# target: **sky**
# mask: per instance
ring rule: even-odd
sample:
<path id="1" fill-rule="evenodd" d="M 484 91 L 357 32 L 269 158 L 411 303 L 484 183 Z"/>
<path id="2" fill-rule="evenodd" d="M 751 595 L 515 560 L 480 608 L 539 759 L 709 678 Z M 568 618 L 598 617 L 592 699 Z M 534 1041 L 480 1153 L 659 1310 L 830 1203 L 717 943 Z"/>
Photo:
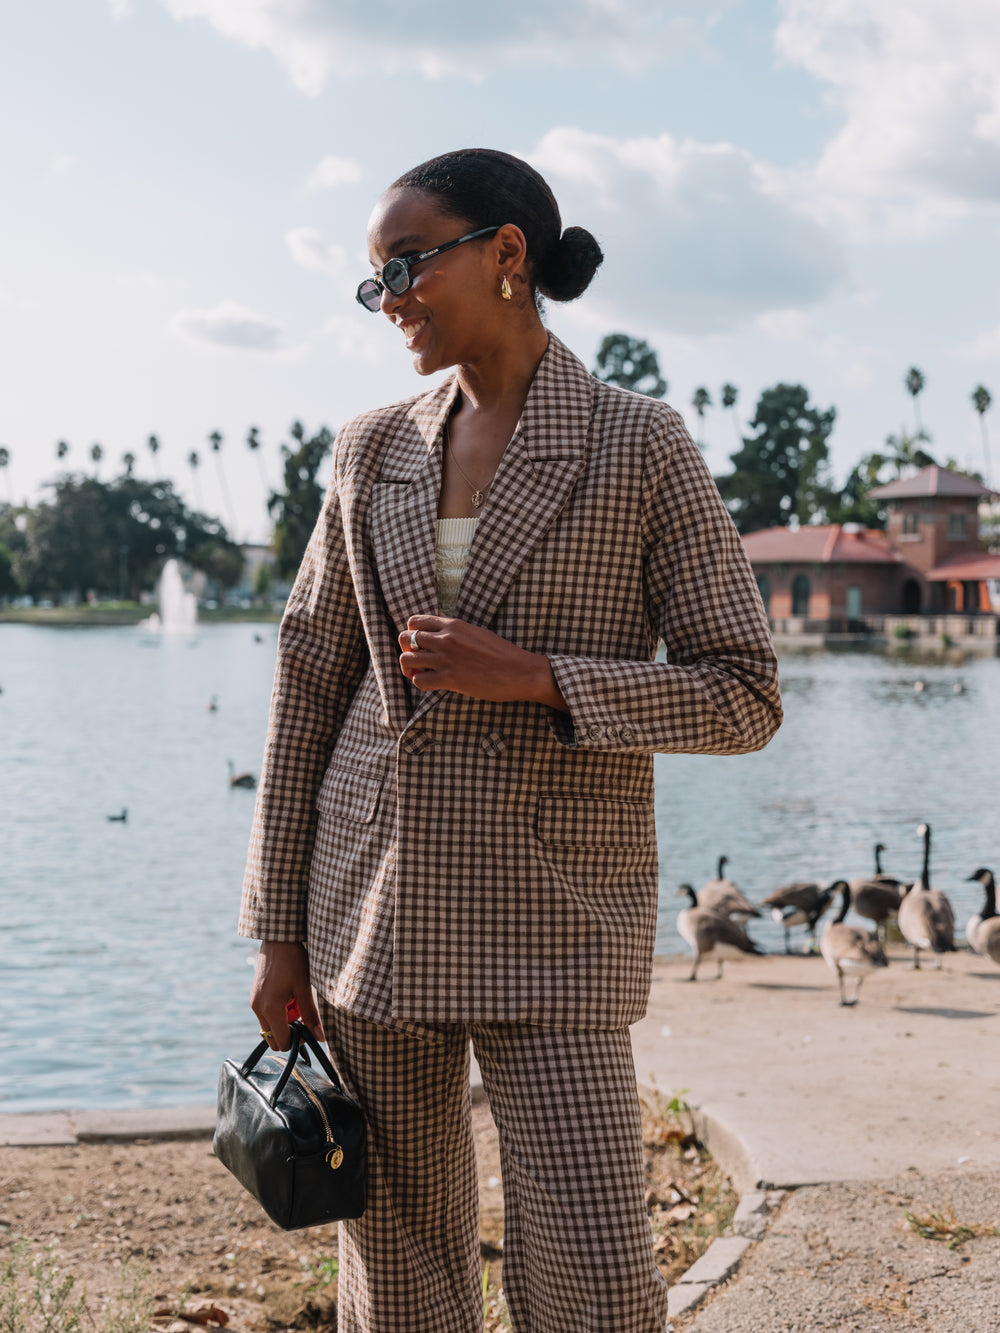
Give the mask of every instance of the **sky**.
<path id="1" fill-rule="evenodd" d="M 335 430 L 356 413 L 424 390 L 396 329 L 354 302 L 356 284 L 370 272 L 364 226 L 380 191 L 410 166 L 453 147 L 488 146 L 524 156 L 550 180 L 566 224 L 588 227 L 600 240 L 607 260 L 584 298 L 548 308 L 547 323 L 590 367 L 607 332 L 643 337 L 657 350 L 670 402 L 684 414 L 716 475 L 724 473 L 761 391 L 779 382 L 805 384 L 814 405 L 838 410 L 830 445 L 833 477 L 840 484 L 858 458 L 917 420 L 903 379 L 912 365 L 927 377 L 917 408 L 937 454 L 982 470 L 986 456 L 971 391 L 980 384 L 1000 399 L 1000 7 L 994 0 L 509 0 L 498 6 L 431 0 L 415 9 L 394 0 L 13 0 L 0 7 L 0 435 L 11 461 L 0 477 L 0 500 L 36 503 L 62 469 L 94 472 L 90 446 L 102 444 L 101 477 L 119 475 L 123 453 L 135 453 L 138 476 L 169 475 L 190 505 L 222 517 L 238 540 L 267 539 L 266 491 L 281 479 L 280 447 L 292 422 Z M 690 399 L 702 385 L 716 404 L 699 424 Z M 735 414 L 717 405 L 724 381 L 740 390 Z M 262 442 L 256 455 L 245 444 L 251 425 Z"/>

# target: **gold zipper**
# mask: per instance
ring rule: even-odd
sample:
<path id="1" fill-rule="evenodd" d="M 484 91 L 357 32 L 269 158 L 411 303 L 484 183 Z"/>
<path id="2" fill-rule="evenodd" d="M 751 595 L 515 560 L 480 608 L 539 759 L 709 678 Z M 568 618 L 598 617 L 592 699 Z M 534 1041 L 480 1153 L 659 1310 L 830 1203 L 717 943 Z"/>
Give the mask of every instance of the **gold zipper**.
<path id="1" fill-rule="evenodd" d="M 319 1112 L 325 1128 L 327 1144 L 331 1145 L 327 1149 L 325 1156 L 328 1165 L 334 1170 L 338 1169 L 342 1164 L 344 1159 L 344 1152 L 334 1137 L 323 1103 L 296 1066 L 292 1068 L 292 1076 L 304 1090 Z"/>

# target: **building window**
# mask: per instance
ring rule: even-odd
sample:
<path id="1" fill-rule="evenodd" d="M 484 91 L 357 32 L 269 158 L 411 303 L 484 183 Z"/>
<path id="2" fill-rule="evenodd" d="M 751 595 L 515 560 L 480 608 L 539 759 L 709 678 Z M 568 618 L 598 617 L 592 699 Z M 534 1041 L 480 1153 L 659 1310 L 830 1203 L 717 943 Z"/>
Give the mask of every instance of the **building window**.
<path id="1" fill-rule="evenodd" d="M 757 576 L 757 584 L 765 612 L 769 614 L 770 610 L 771 585 L 770 578 L 765 573 Z"/>
<path id="2" fill-rule="evenodd" d="M 948 515 L 948 530 L 947 532 L 948 540 L 965 540 L 966 536 L 966 515 L 963 513 L 953 513 Z"/>
<path id="3" fill-rule="evenodd" d="M 903 517 L 903 525 L 902 530 L 904 534 L 916 534 L 918 530 L 918 517 L 916 512 L 912 511 L 907 511 Z"/>
<path id="4" fill-rule="evenodd" d="M 807 616 L 809 611 L 810 583 L 808 577 L 804 574 L 797 574 L 792 581 L 792 614 L 796 616 Z"/>
<path id="5" fill-rule="evenodd" d="M 849 586 L 846 591 L 846 611 L 848 619 L 855 620 L 860 618 L 862 614 L 862 589 L 858 586 Z"/>

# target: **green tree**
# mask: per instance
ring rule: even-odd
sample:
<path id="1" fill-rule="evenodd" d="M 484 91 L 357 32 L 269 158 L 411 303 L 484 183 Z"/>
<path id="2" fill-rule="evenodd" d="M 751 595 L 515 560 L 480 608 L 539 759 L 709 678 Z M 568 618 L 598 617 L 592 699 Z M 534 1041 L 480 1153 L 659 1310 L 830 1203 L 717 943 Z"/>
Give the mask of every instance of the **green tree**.
<path id="1" fill-rule="evenodd" d="M 8 502 L 12 503 L 11 485 L 9 469 L 11 456 L 8 448 L 4 446 L 0 446 L 0 469 L 6 474 L 6 486 L 8 498 Z"/>
<path id="2" fill-rule="evenodd" d="M 926 379 L 922 372 L 916 367 L 911 367 L 906 374 L 904 383 L 913 400 L 917 436 L 921 435 L 923 430 L 920 415 L 918 398 L 926 384 Z"/>
<path id="3" fill-rule="evenodd" d="M 988 389 L 982 385 L 978 385 L 972 393 L 971 398 L 980 421 L 985 469 L 985 480 L 988 486 L 991 479 L 991 473 L 990 452 L 988 430 L 985 415 L 992 402 L 992 397 Z"/>
<path id="4" fill-rule="evenodd" d="M 150 434 L 147 440 L 147 444 L 153 463 L 155 470 L 156 462 L 156 456 L 160 449 L 161 445 L 157 435 L 155 434 Z"/>
<path id="5" fill-rule="evenodd" d="M 644 340 L 635 338 L 623 333 L 614 333 L 605 337 L 599 347 L 595 366 L 592 372 L 597 379 L 659 399 L 663 398 L 669 386 L 661 374 L 656 351 Z"/>
<path id="6" fill-rule="evenodd" d="M 135 601 L 141 591 L 153 589 L 165 559 L 181 555 L 191 564 L 228 586 L 238 580 L 241 563 L 239 552 L 219 520 L 189 511 L 168 481 L 146 482 L 126 474 L 107 484 L 81 474 L 67 474 L 51 485 L 52 498 L 27 512 L 23 546 L 14 556 L 14 575 L 25 590 L 35 596 L 73 594 L 82 599 L 91 588 L 102 595 L 118 596 L 122 590 Z M 126 554 L 127 589 L 121 590 L 122 552 Z"/>
<path id="7" fill-rule="evenodd" d="M 70 448 L 69 444 L 64 440 L 57 441 L 56 450 L 56 454 L 58 461 L 64 459 L 69 452 Z"/>
<path id="8" fill-rule="evenodd" d="M 136 456 L 131 452 L 125 452 L 122 457 L 122 461 L 126 477 L 133 477 L 136 461 Z"/>
<path id="9" fill-rule="evenodd" d="M 731 456 L 733 473 L 715 479 L 740 532 L 787 525 L 793 518 L 802 524 L 824 519 L 834 499 L 827 475 L 829 451 L 827 441 L 835 423 L 836 409 L 830 408 L 824 411 L 809 405 L 807 389 L 800 385 L 779 384 L 762 392 L 749 428 L 756 433 L 743 439 L 741 448 Z"/>
<path id="10" fill-rule="evenodd" d="M 707 389 L 703 387 L 697 387 L 693 393 L 692 404 L 699 419 L 699 435 L 698 444 L 700 448 L 704 449 L 704 422 L 706 409 L 712 405 L 712 399 Z"/>
<path id="11" fill-rule="evenodd" d="M 268 500 L 268 509 L 274 520 L 273 540 L 278 572 L 281 577 L 293 577 L 298 568 L 322 506 L 323 492 L 316 479 L 320 466 L 332 447 L 335 436 L 324 426 L 308 439 L 302 424 L 295 421 L 289 431 L 298 448 L 282 444 L 284 491 L 272 492 Z"/>
<path id="12" fill-rule="evenodd" d="M 842 489 L 831 502 L 828 515 L 830 521 L 836 523 L 856 522 L 867 528 L 885 529 L 887 512 L 884 502 L 871 498 L 869 492 L 881 483 L 883 471 L 889 461 L 884 454 L 873 452 L 863 456 L 851 471 Z"/>
<path id="13" fill-rule="evenodd" d="M 90 450 L 90 456 L 95 465 L 95 470 L 94 474 L 95 478 L 99 477 L 100 465 L 103 458 L 103 447 L 98 443 L 94 443 Z"/>

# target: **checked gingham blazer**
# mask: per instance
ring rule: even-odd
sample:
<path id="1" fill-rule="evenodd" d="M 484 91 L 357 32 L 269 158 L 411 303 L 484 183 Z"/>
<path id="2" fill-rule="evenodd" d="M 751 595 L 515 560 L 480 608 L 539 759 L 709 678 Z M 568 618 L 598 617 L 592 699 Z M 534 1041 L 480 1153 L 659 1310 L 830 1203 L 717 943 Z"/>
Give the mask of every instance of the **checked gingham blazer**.
<path id="1" fill-rule="evenodd" d="M 742 544 L 680 416 L 664 403 L 598 382 L 552 334 L 478 523 L 455 614 L 549 658 L 569 716 L 534 702 L 486 703 L 447 691 L 417 692 L 400 673 L 397 637 L 411 614 L 436 612 L 434 553 L 443 427 L 458 391 L 455 375 L 424 395 L 360 416 L 338 432 L 331 484 L 283 617 L 267 739 L 245 880 L 240 932 L 252 938 L 307 942 L 313 983 L 332 1003 L 373 1021 L 404 1027 L 448 1020 L 516 1020 L 558 1027 L 619 1028 L 642 1016 L 648 991 L 658 897 L 652 759 L 653 752 L 743 753 L 764 747 L 781 721 L 777 668 L 766 619 Z M 654 661 L 662 639 L 668 661 Z"/>

